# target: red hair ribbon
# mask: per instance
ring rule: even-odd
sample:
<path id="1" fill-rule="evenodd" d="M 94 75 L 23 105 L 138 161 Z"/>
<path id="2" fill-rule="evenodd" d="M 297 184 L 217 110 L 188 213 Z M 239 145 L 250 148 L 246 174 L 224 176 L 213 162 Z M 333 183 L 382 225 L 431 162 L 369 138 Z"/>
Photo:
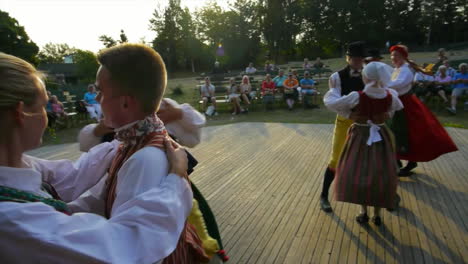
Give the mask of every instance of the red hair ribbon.
<path id="1" fill-rule="evenodd" d="M 408 50 L 406 46 L 400 45 L 395 45 L 391 47 L 390 48 L 390 52 L 396 51 L 400 53 L 400 54 L 404 56 L 405 59 L 409 58 L 408 57 Z"/>

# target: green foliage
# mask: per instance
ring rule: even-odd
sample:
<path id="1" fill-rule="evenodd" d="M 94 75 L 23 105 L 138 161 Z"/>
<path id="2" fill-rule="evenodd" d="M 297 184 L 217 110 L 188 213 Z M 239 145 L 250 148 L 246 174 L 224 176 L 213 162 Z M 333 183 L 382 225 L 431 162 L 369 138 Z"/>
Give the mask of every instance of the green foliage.
<path id="1" fill-rule="evenodd" d="M 0 10 L 0 51 L 9 54 L 16 56 L 35 64 L 37 63 L 36 55 L 38 54 L 39 50 L 38 46 L 31 40 L 25 31 L 24 27 L 20 26 L 17 20 L 9 16 L 9 14 Z"/>
<path id="2" fill-rule="evenodd" d="M 47 43 L 40 51 L 38 55 L 38 57 L 41 63 L 64 63 L 64 58 L 73 54 L 77 50 L 74 48 L 68 46 L 70 45 L 63 43 L 59 44 Z"/>
<path id="3" fill-rule="evenodd" d="M 111 37 L 107 35 L 103 35 L 99 36 L 99 41 L 101 41 L 106 48 L 109 48 L 113 46 L 117 45 L 117 41 L 115 40 Z"/>
<path id="4" fill-rule="evenodd" d="M 93 52 L 84 50 L 76 50 L 76 51 L 73 55 L 73 59 L 77 66 L 78 75 L 81 76 L 82 80 L 80 81 L 87 83 L 94 82 L 97 70 L 98 70 L 99 66 L 96 55 Z"/>

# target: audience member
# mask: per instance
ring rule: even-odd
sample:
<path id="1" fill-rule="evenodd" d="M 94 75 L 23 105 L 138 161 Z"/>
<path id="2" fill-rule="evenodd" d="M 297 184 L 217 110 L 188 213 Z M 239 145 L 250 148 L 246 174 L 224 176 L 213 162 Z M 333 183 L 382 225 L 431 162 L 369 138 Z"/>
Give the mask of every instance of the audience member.
<path id="1" fill-rule="evenodd" d="M 245 70 L 245 74 L 251 75 L 256 73 L 256 71 L 257 71 L 255 67 L 253 67 L 253 63 L 249 63 L 249 65 Z"/>
<path id="2" fill-rule="evenodd" d="M 468 74 L 467 70 L 468 64 L 466 63 L 461 63 L 459 66 L 459 73 L 458 73 L 454 76 L 452 84 L 453 83 L 454 84 L 452 92 L 451 101 L 451 107 L 446 108 L 451 114 L 455 115 L 456 113 L 457 98 L 463 95 L 464 94 L 468 94 Z"/>
<path id="3" fill-rule="evenodd" d="M 317 108 L 319 107 L 317 101 L 318 100 L 317 96 L 318 92 L 316 88 L 315 87 L 315 82 L 314 80 L 310 78 L 310 74 L 307 70 L 306 72 L 305 70 L 304 77 L 300 82 L 301 92 L 303 96 L 304 107 L 305 106 L 307 106 L 313 108 Z M 312 101 L 311 103 L 309 99 L 312 97 Z"/>
<path id="4" fill-rule="evenodd" d="M 278 75 L 273 80 L 274 83 L 275 81 L 275 87 L 282 93 L 284 92 L 284 88 L 283 85 L 284 81 L 288 78 L 284 75 L 284 70 L 279 70 Z"/>
<path id="5" fill-rule="evenodd" d="M 91 83 L 88 87 L 88 91 L 84 96 L 84 100 L 87 110 L 90 115 L 91 119 L 96 119 L 99 123 L 99 121 L 102 117 L 102 112 L 101 107 L 97 100 L 96 99 L 97 94 L 95 85 Z"/>
<path id="6" fill-rule="evenodd" d="M 235 82 L 235 78 L 230 78 L 230 83 L 227 89 L 228 100 L 232 103 L 233 109 L 232 115 L 236 115 L 242 112 L 243 112 L 243 110 L 240 105 L 240 87 Z"/>
<path id="7" fill-rule="evenodd" d="M 212 85 L 209 77 L 205 77 L 205 84 L 200 87 L 200 92 L 202 99 L 203 104 L 203 108 L 202 110 L 205 114 L 210 115 L 217 115 L 216 108 L 216 104 L 215 87 Z M 213 110 L 214 111 L 206 111 L 209 109 L 207 108 L 209 103 L 211 103 Z"/>
<path id="8" fill-rule="evenodd" d="M 292 111 L 294 106 L 295 101 L 298 99 L 298 93 L 297 89 L 299 85 L 299 83 L 292 73 L 290 73 L 289 75 L 288 73 L 288 78 L 283 82 L 284 92 L 284 98 L 286 101 L 289 110 Z"/>
<path id="9" fill-rule="evenodd" d="M 273 104 L 275 99 L 274 95 L 276 90 L 275 82 L 271 79 L 271 75 L 269 74 L 267 74 L 265 79 L 262 83 L 262 88 L 261 92 L 263 100 L 263 102 L 265 105 L 269 105 Z"/>

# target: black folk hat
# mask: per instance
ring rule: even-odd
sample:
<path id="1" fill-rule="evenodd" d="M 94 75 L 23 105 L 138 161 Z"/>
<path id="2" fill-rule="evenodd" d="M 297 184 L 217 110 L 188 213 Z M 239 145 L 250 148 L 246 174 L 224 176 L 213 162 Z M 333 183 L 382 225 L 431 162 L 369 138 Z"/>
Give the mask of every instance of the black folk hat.
<path id="1" fill-rule="evenodd" d="M 383 58 L 380 53 L 380 50 L 376 48 L 370 48 L 372 49 L 368 49 L 367 56 L 368 58 L 377 59 L 383 59 Z"/>
<path id="2" fill-rule="evenodd" d="M 346 55 L 352 57 L 360 57 L 364 58 L 368 56 L 367 55 L 366 46 L 364 41 L 356 41 L 358 42 L 353 42 L 349 44 L 347 48 Z"/>

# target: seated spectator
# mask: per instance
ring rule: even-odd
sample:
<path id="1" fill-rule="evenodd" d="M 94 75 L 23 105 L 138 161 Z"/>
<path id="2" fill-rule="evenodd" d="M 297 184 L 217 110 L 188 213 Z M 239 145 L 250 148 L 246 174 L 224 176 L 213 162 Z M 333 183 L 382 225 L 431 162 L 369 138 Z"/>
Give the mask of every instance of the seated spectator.
<path id="1" fill-rule="evenodd" d="M 203 109 L 202 107 L 203 112 L 207 115 L 210 115 L 210 113 L 207 108 L 208 107 L 208 103 L 212 103 L 211 104 L 214 110 L 212 114 L 211 115 L 217 115 L 216 108 L 216 104 L 215 87 L 212 85 L 209 77 L 205 77 L 205 84 L 200 87 L 200 93 L 202 98 L 203 104 Z"/>
<path id="2" fill-rule="evenodd" d="M 269 74 L 267 74 L 265 79 L 262 83 L 261 94 L 262 94 L 263 102 L 265 105 L 273 104 L 275 100 L 274 94 L 275 94 L 276 89 L 275 82 L 271 79 L 271 75 Z"/>
<path id="3" fill-rule="evenodd" d="M 454 77 L 456 73 L 457 73 L 455 69 L 451 67 L 449 62 L 450 61 L 446 60 L 443 62 L 443 66 L 447 67 L 446 68 L 446 75 L 450 76 L 452 78 Z M 439 76 L 440 75 L 440 71 L 438 70 L 436 74 L 436 76 Z"/>
<path id="4" fill-rule="evenodd" d="M 313 66 L 315 70 L 316 74 L 317 72 L 320 78 L 322 71 L 322 70 L 324 66 L 325 66 L 323 62 L 322 62 L 320 57 L 317 57 L 315 62 Z"/>
<path id="5" fill-rule="evenodd" d="M 303 96 L 303 99 L 304 105 L 313 108 L 319 108 L 317 101 L 318 100 L 317 96 L 318 92 L 316 88 L 315 87 L 315 82 L 314 80 L 310 78 L 310 74 L 307 70 L 304 74 L 304 78 L 300 81 L 301 92 Z M 310 97 L 312 97 L 312 102 L 309 101 Z"/>
<path id="6" fill-rule="evenodd" d="M 284 92 L 284 98 L 286 101 L 289 110 L 292 111 L 294 106 L 295 101 L 298 99 L 298 93 L 297 89 L 299 85 L 298 79 L 294 78 L 293 73 L 289 73 L 291 74 L 288 74 L 288 78 L 283 82 Z"/>
<path id="7" fill-rule="evenodd" d="M 248 105 L 252 104 L 251 103 L 250 101 L 256 97 L 256 91 L 252 91 L 252 87 L 250 83 L 250 79 L 249 76 L 245 75 L 244 75 L 241 82 L 240 87 L 241 101 L 243 101 L 247 106 L 245 110 L 248 111 Z"/>
<path id="8" fill-rule="evenodd" d="M 425 101 L 423 97 L 427 95 L 430 91 L 434 90 L 435 83 L 434 82 L 434 77 L 425 73 L 421 72 L 417 72 L 415 75 L 413 82 L 413 88 L 416 95 L 417 96 L 423 101 Z M 427 63 L 424 63 L 422 67 L 424 68 L 427 67 Z"/>
<path id="9" fill-rule="evenodd" d="M 467 70 L 468 64 L 466 63 L 461 63 L 459 66 L 459 73 L 456 74 L 453 79 L 452 83 L 454 84 L 452 92 L 451 101 L 451 107 L 446 108 L 451 114 L 455 115 L 456 113 L 457 98 L 463 95 L 464 94 L 468 94 L 468 74 Z"/>
<path id="10" fill-rule="evenodd" d="M 283 85 L 284 81 L 288 78 L 284 75 L 284 70 L 279 70 L 278 76 L 276 76 L 273 80 L 274 83 L 275 81 L 275 87 L 282 93 L 284 92 L 284 88 Z"/>
<path id="11" fill-rule="evenodd" d="M 438 68 L 439 75 L 435 77 L 435 83 L 434 90 L 430 92 L 434 93 L 432 94 L 437 93 L 444 101 L 444 103 L 448 103 L 448 100 L 446 96 L 446 92 L 449 92 L 451 89 L 451 83 L 452 79 L 451 77 L 447 75 L 447 70 L 446 66 L 442 65 Z"/>
<path id="12" fill-rule="evenodd" d="M 67 117 L 67 114 L 64 109 L 63 103 L 58 100 L 57 96 L 53 95 L 51 98 L 51 105 L 52 111 L 56 116 L 60 118 L 61 117 Z"/>
<path id="13" fill-rule="evenodd" d="M 96 99 L 97 94 L 96 92 L 96 88 L 94 84 L 90 84 L 88 87 L 88 91 L 84 96 L 84 100 L 87 110 L 90 115 L 91 119 L 96 119 L 99 123 L 99 121 L 102 117 L 102 112 L 101 107 L 97 100 Z"/>
<path id="14" fill-rule="evenodd" d="M 52 95 L 50 91 L 48 89 L 47 91 L 48 101 L 46 107 L 46 111 L 48 119 L 48 126 L 49 128 L 53 128 L 55 126 L 57 117 L 53 112 L 52 109 Z"/>
<path id="15" fill-rule="evenodd" d="M 309 70 L 313 67 L 312 66 L 309 61 L 308 58 L 304 58 L 303 69 L 304 70 Z"/>
<path id="16" fill-rule="evenodd" d="M 240 103 L 240 87 L 235 82 L 235 78 L 230 78 L 230 83 L 228 87 L 227 88 L 227 94 L 229 102 L 231 102 L 233 107 L 233 110 L 232 115 L 236 115 L 245 111 L 241 108 Z"/>
<path id="17" fill-rule="evenodd" d="M 253 67 L 253 63 L 249 63 L 249 65 L 245 70 L 245 74 L 251 75 L 256 73 L 257 69 L 256 71 L 256 68 Z"/>
<path id="18" fill-rule="evenodd" d="M 444 61 L 448 60 L 448 57 L 446 55 L 446 50 L 444 48 L 440 48 L 438 51 L 438 60 L 436 64 L 437 65 L 442 65 Z"/>
<path id="19" fill-rule="evenodd" d="M 290 72 L 292 73 L 294 78 L 297 80 L 301 79 L 300 78 L 298 74 L 297 69 L 296 71 L 295 69 Z"/>
<path id="20" fill-rule="evenodd" d="M 322 61 L 321 63 L 321 58 L 319 57 L 317 57 L 315 63 L 314 62 L 313 67 L 317 70 L 319 70 L 323 68 L 324 67 L 324 63 Z"/>

